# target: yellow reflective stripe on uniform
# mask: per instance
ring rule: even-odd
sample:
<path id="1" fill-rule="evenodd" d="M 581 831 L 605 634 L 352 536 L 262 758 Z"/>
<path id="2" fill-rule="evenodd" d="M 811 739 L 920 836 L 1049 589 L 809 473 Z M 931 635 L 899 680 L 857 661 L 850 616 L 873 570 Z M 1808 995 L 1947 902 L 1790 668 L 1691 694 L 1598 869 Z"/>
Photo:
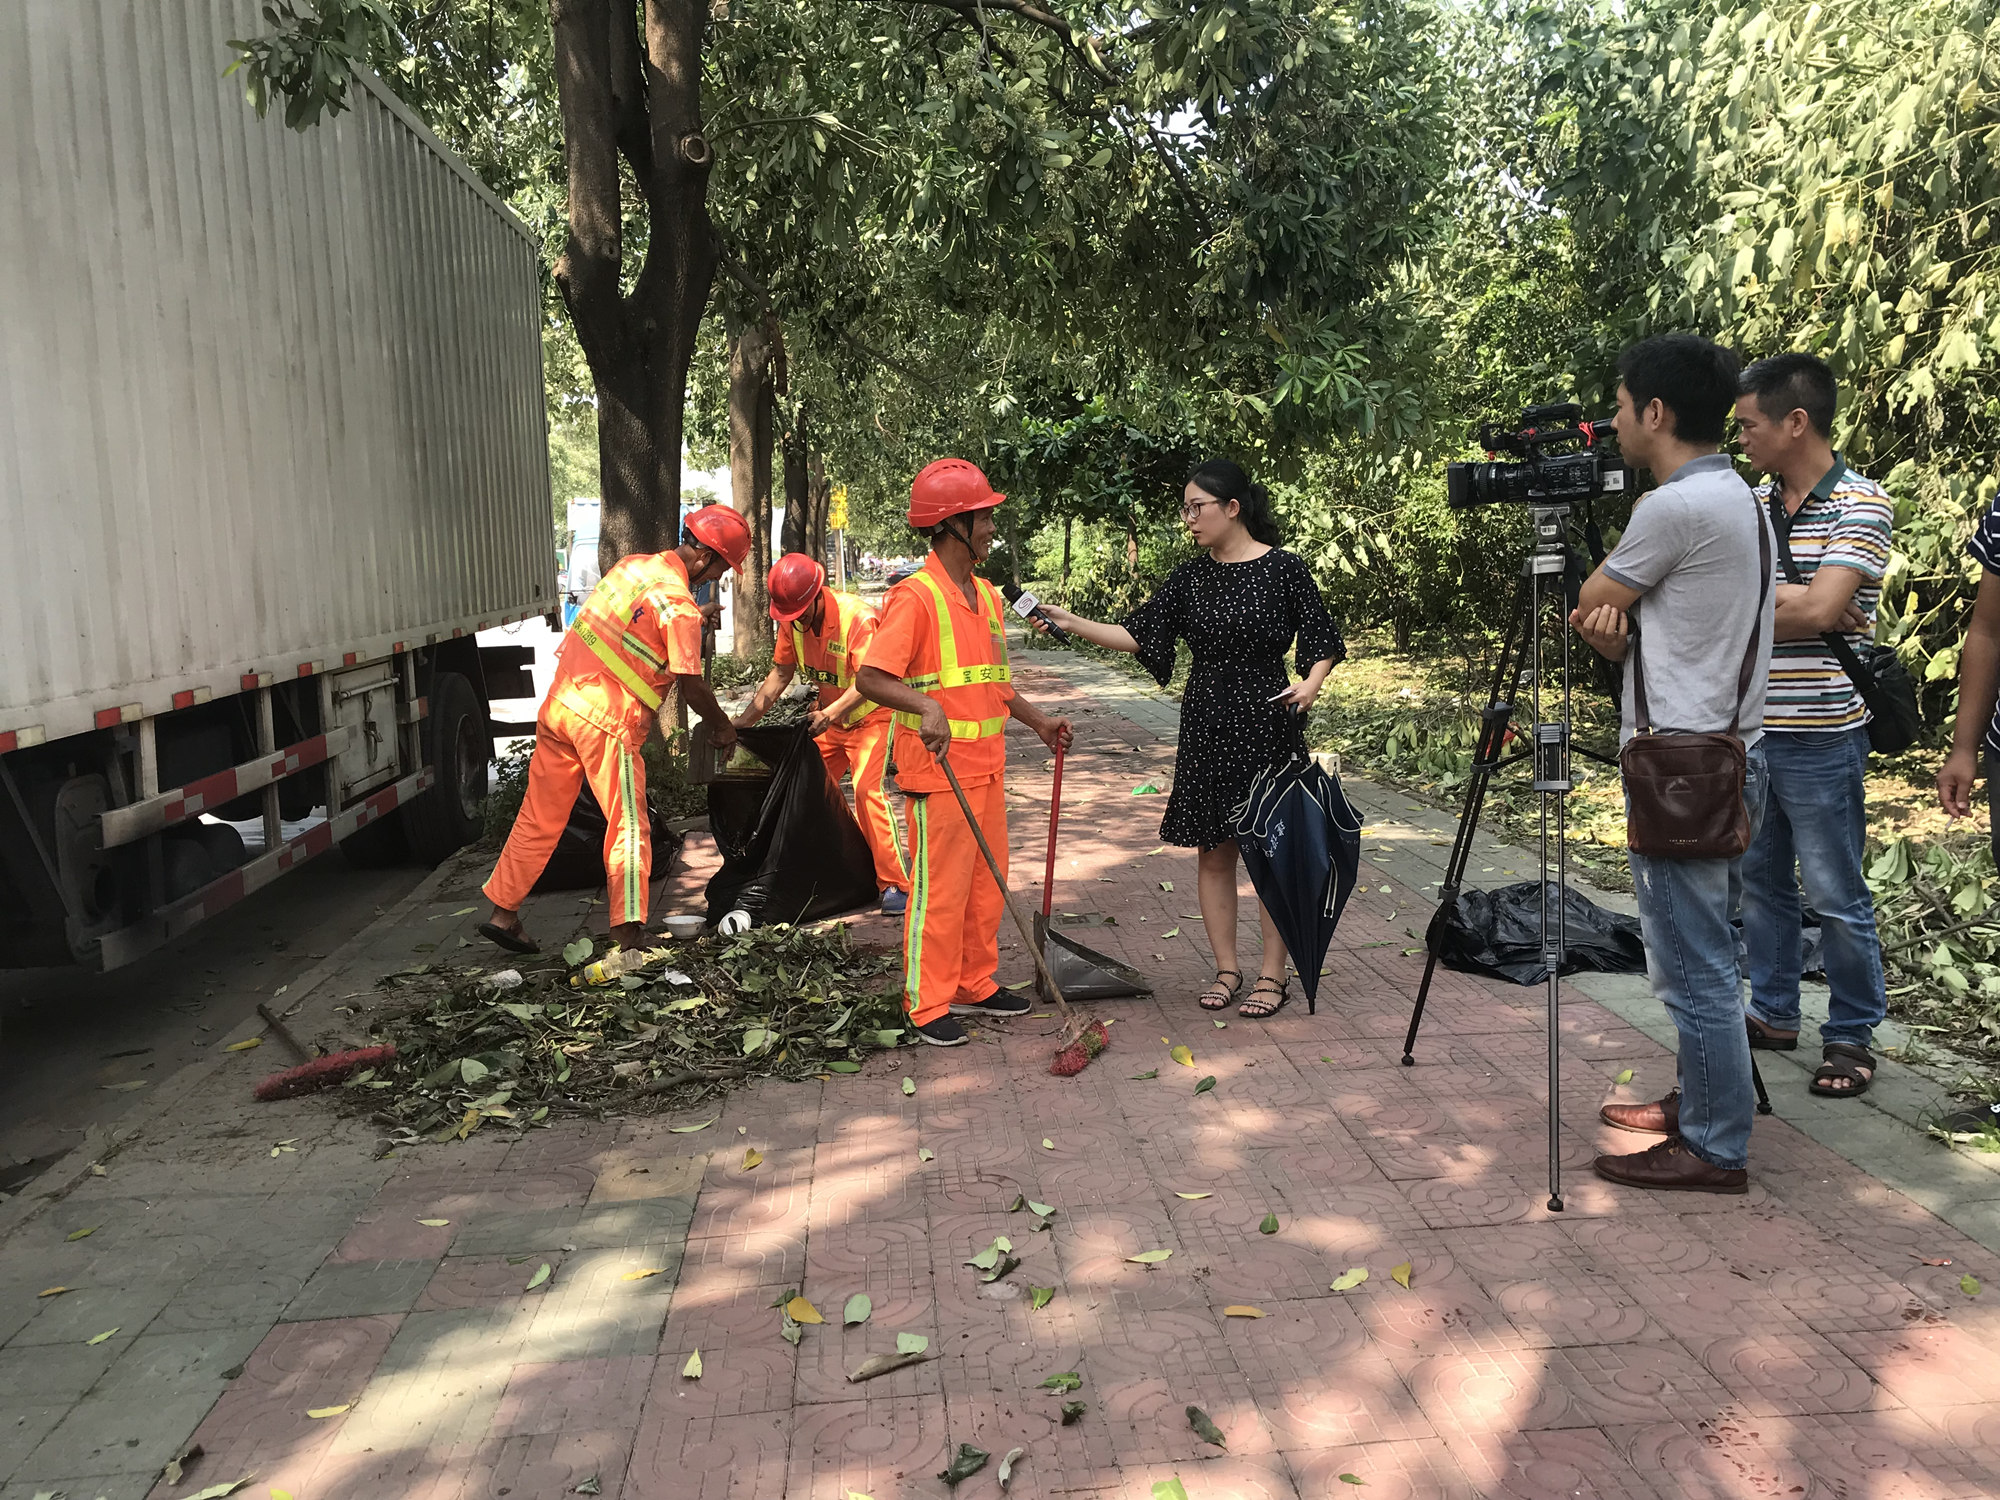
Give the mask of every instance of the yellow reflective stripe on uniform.
<path id="1" fill-rule="evenodd" d="M 993 683 L 1011 683 L 1011 670 L 1009 665 L 1002 663 L 980 665 L 969 667 L 947 667 L 939 675 L 937 686 L 946 688 Z"/>
<path id="2" fill-rule="evenodd" d="M 619 908 L 622 923 L 643 923 L 645 916 L 644 905 L 650 871 L 642 871 L 640 855 L 640 818 L 646 815 L 637 789 L 633 757 L 629 749 L 621 744 L 618 749 L 619 765 L 620 835 L 624 856 L 623 887 Z"/>
<path id="3" fill-rule="evenodd" d="M 1007 715 L 981 720 L 947 719 L 953 739 L 975 739 L 1003 733 L 1007 722 Z M 920 715 L 897 711 L 894 715 L 894 722 L 914 730 L 920 730 L 922 723 Z"/>
<path id="4" fill-rule="evenodd" d="M 634 696 L 651 711 L 658 711 L 663 701 L 662 696 L 650 685 L 609 645 L 599 637 L 586 620 L 579 618 L 572 627 L 578 637 Z"/>
<path id="5" fill-rule="evenodd" d="M 632 633 L 628 632 L 622 636 L 622 643 L 627 651 L 649 667 L 657 671 L 665 669 L 665 662 L 651 651 L 645 643 Z"/>
<path id="6" fill-rule="evenodd" d="M 931 596 L 936 610 L 940 656 L 939 673 L 903 678 L 905 684 L 920 691 L 984 684 L 1011 684 L 1011 669 L 1008 661 L 1004 630 L 995 614 L 989 611 L 991 586 L 979 579 L 980 614 L 998 640 L 1002 660 L 996 664 L 982 664 L 966 667 L 960 665 L 949 603 L 940 585 L 928 573 L 918 572 L 909 581 L 923 586 Z"/>

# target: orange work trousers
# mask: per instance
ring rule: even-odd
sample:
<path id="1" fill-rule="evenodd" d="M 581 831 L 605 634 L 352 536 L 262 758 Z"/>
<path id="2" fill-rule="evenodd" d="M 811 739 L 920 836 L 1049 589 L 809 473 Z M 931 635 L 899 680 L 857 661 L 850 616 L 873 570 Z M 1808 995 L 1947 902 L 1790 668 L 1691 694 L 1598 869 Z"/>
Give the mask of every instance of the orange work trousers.
<path id="1" fill-rule="evenodd" d="M 948 790 L 906 798 L 912 883 L 904 932 L 906 1008 L 919 1027 L 947 1013 L 952 1002 L 981 1000 L 997 991 L 998 930 L 1006 905 L 955 796 Z M 1004 777 L 962 788 L 974 815 L 1005 876 L 1008 860 Z"/>
<path id="2" fill-rule="evenodd" d="M 828 729 L 817 741 L 823 759 L 836 784 L 844 774 L 852 774 L 855 814 L 873 855 L 878 889 L 910 890 L 910 881 L 896 825 L 885 792 L 889 752 L 894 720 L 884 711 L 853 727 Z"/>
<path id="3" fill-rule="evenodd" d="M 540 876 L 571 815 L 581 787 L 587 780 L 608 822 L 604 850 L 611 926 L 645 922 L 648 910 L 651 849 L 643 760 L 626 742 L 551 697 L 539 716 L 525 799 L 484 893 L 500 909 L 518 910 Z"/>

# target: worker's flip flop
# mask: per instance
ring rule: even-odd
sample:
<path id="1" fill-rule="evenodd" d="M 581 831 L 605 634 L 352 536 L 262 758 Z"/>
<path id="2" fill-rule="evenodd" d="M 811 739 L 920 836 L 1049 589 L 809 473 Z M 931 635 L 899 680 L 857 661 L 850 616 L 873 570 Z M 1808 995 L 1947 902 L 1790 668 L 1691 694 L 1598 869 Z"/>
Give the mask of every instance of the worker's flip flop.
<path id="1" fill-rule="evenodd" d="M 482 936 L 506 950 L 521 954 L 536 954 L 541 951 L 538 944 L 528 938 L 518 929 L 508 929 L 491 922 L 480 923 L 476 930 Z"/>

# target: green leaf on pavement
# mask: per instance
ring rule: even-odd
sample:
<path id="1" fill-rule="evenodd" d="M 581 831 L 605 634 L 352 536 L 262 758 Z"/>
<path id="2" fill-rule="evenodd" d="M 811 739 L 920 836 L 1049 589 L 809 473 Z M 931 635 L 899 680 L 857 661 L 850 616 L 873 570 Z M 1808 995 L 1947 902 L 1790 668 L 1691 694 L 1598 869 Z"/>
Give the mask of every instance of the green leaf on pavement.
<path id="1" fill-rule="evenodd" d="M 1086 1410 L 1086 1403 L 1079 1401 L 1064 1402 L 1060 1408 L 1061 1416 L 1061 1425 L 1070 1426 L 1081 1420 Z"/>
<path id="2" fill-rule="evenodd" d="M 1630 1083 L 1634 1076 L 1634 1070 L 1630 1068 L 1622 1069 L 1615 1077 L 1614 1082 L 1618 1085 L 1625 1085 Z"/>
<path id="3" fill-rule="evenodd" d="M 1079 1389 L 1082 1383 L 1081 1375 L 1076 1372 L 1061 1372 L 1045 1378 L 1040 1384 L 1040 1388 L 1065 1393 Z"/>
<path id="4" fill-rule="evenodd" d="M 1057 1211 L 1053 1206 L 1036 1202 L 1032 1200 L 1026 1200 L 1026 1207 L 1031 1213 L 1045 1218 L 1053 1215 Z"/>
<path id="5" fill-rule="evenodd" d="M 916 1086 L 912 1077 L 906 1076 L 902 1079 L 901 1086 L 901 1090 L 904 1095 L 914 1095 L 916 1091 Z"/>
<path id="6" fill-rule="evenodd" d="M 1187 1491 L 1177 1476 L 1168 1480 L 1156 1481 L 1152 1486 L 1152 1500 L 1188 1500 Z"/>
<path id="7" fill-rule="evenodd" d="M 1275 1212 L 1267 1212 L 1259 1226 L 1259 1232 L 1268 1235 L 1273 1235 L 1278 1233 L 1280 1226 Z"/>
<path id="8" fill-rule="evenodd" d="M 583 963 L 589 959 L 593 951 L 593 944 L 590 938 L 582 937 L 566 945 L 563 950 L 563 958 L 566 965 L 574 967 Z"/>
<path id="9" fill-rule="evenodd" d="M 99 1345 L 113 1336 L 120 1330 L 116 1326 L 86 1340 L 86 1344 L 92 1346 Z"/>
<path id="10" fill-rule="evenodd" d="M 1194 1088 L 1194 1094 L 1199 1095 L 1214 1089 L 1217 1082 L 1216 1076 L 1210 1075 L 1201 1079 Z"/>
<path id="11" fill-rule="evenodd" d="M 1190 1404 L 1185 1410 L 1187 1418 L 1192 1429 L 1203 1441 L 1219 1447 L 1227 1448 L 1226 1437 L 1201 1408 Z"/>
<path id="12" fill-rule="evenodd" d="M 541 1286 L 549 1280 L 552 1273 L 551 1263 L 543 1262 L 527 1284 L 526 1290 L 532 1291 Z"/>
<path id="13" fill-rule="evenodd" d="M 1962 1291 L 1969 1296 L 1978 1296 L 1981 1290 L 1981 1284 L 1976 1277 L 1968 1273 L 1961 1277 L 1959 1284 Z"/>
<path id="14" fill-rule="evenodd" d="M 902 1332 L 897 1335 L 897 1353 L 902 1354 L 921 1354 L 927 1350 L 929 1342 L 927 1336 L 906 1332 Z"/>
<path id="15" fill-rule="evenodd" d="M 856 1293 L 849 1298 L 845 1304 L 843 1312 L 843 1326 L 852 1326 L 865 1322 L 872 1313 L 872 1299 L 865 1293 Z"/>
<path id="16" fill-rule="evenodd" d="M 698 1349 L 693 1351 L 684 1365 L 681 1372 L 683 1379 L 700 1379 L 703 1373 L 702 1355 Z"/>
<path id="17" fill-rule="evenodd" d="M 1156 1068 L 1139 1075 L 1133 1075 L 1132 1081 L 1143 1081 L 1157 1079 L 1160 1071 Z"/>
<path id="18" fill-rule="evenodd" d="M 1054 1287 L 1036 1287 L 1030 1286 L 1030 1292 L 1031 1310 L 1037 1310 L 1049 1304 L 1054 1295 Z"/>
<path id="19" fill-rule="evenodd" d="M 953 1488 L 985 1466 L 991 1455 L 969 1444 L 961 1443 L 945 1469 L 939 1472 L 938 1477 L 949 1487 Z"/>
<path id="20" fill-rule="evenodd" d="M 1128 1262 L 1149 1265 L 1157 1264 L 1166 1261 L 1173 1253 L 1172 1249 L 1156 1249 L 1142 1252 L 1126 1257 Z"/>
<path id="21" fill-rule="evenodd" d="M 1343 1292 L 1359 1285 L 1367 1280 L 1369 1273 L 1365 1267 L 1354 1267 L 1343 1273 L 1331 1283 L 1330 1290 Z"/>

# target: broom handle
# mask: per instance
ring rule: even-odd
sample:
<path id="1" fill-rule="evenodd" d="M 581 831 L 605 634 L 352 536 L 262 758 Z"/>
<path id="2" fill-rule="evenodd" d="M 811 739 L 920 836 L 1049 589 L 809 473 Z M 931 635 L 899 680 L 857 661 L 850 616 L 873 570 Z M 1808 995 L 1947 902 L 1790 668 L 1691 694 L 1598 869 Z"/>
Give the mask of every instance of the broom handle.
<path id="1" fill-rule="evenodd" d="M 1056 864 L 1057 833 L 1060 805 L 1064 749 L 1060 746 L 1055 750 L 1049 832 L 1043 889 L 1042 912 L 1045 920 L 1051 918 L 1053 880 Z"/>
<path id="2" fill-rule="evenodd" d="M 1068 1005 L 1048 968 L 1040 947 L 1036 944 L 1032 928 L 1012 899 L 1008 884 L 947 758 L 943 755 L 936 757 L 937 764 L 943 769 L 969 827 L 1027 948 L 1033 958 L 1039 978 L 1055 1001 L 1067 1024 L 1071 1019 Z"/>

